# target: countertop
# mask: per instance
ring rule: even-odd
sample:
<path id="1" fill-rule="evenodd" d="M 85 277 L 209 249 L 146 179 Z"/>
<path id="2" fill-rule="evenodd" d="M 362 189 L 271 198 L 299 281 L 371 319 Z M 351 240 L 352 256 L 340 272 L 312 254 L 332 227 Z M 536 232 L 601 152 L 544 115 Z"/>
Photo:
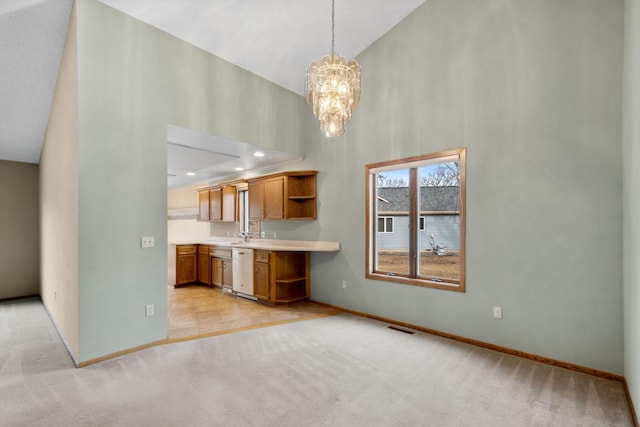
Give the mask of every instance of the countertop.
<path id="1" fill-rule="evenodd" d="M 242 239 L 232 238 L 220 238 L 170 241 L 169 245 L 183 245 L 194 244 L 213 245 L 227 247 L 235 247 L 253 249 L 280 251 L 299 251 L 322 252 L 335 252 L 339 251 L 339 242 L 317 241 L 289 240 L 263 239 L 250 239 L 245 243 Z"/>

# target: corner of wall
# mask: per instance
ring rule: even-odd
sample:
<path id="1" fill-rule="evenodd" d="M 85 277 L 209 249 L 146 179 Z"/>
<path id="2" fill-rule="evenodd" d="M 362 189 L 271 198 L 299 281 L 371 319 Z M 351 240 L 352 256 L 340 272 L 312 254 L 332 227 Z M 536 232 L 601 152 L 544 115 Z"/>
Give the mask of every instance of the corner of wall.
<path id="1" fill-rule="evenodd" d="M 63 54 L 40 162 L 40 214 L 41 296 L 45 306 L 74 359 L 80 354 L 79 328 L 78 239 L 78 119 L 76 7 L 74 3 Z"/>

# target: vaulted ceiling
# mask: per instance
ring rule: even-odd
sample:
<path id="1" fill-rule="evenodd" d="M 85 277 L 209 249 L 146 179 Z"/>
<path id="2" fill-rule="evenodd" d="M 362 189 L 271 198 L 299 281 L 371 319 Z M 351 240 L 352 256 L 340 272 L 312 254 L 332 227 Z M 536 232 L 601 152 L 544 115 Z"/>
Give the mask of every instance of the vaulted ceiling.
<path id="1" fill-rule="evenodd" d="M 304 80 L 307 64 L 331 52 L 331 0 L 94 0 L 103 3 L 241 67 L 304 97 Z M 73 0 L 1 0 L 0 5 L 0 120 L 0 159 L 33 163 L 39 161 L 71 11 Z M 419 6 L 426 0 L 337 0 L 335 7 L 335 52 L 349 58 L 355 57 Z"/>

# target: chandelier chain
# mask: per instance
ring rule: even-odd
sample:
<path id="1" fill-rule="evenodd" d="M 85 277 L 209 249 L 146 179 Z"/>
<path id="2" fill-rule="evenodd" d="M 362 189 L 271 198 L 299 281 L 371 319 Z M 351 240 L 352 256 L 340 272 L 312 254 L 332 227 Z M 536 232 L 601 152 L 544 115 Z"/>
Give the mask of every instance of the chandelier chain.
<path id="1" fill-rule="evenodd" d="M 334 41 L 335 37 L 335 0 L 332 0 L 332 38 L 331 51 L 332 57 L 335 53 Z"/>

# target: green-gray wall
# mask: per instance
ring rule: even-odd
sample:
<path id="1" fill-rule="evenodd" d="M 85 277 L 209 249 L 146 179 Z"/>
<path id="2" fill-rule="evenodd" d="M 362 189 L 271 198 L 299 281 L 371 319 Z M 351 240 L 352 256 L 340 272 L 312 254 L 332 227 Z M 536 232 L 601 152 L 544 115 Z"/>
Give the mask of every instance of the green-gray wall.
<path id="1" fill-rule="evenodd" d="M 79 125 L 78 158 L 80 338 L 80 362 L 165 338 L 167 334 L 167 167 L 166 132 L 169 123 L 224 137 L 300 154 L 303 132 L 304 99 L 94 0 L 78 0 L 78 94 Z M 155 249 L 140 249 L 140 236 L 155 236 Z M 155 317 L 144 317 L 146 304 L 155 304 Z"/>
<path id="2" fill-rule="evenodd" d="M 37 164 L 7 161 L 0 161 L 0 299 L 13 298 L 39 294 L 40 272 L 38 197 L 39 193 L 39 169 Z"/>
<path id="3" fill-rule="evenodd" d="M 623 193 L 624 205 L 624 323 L 625 360 L 624 373 L 631 396 L 636 406 L 636 410 L 640 410 L 640 261 L 640 188 L 640 0 L 627 0 L 625 15 L 625 51 L 624 108 L 624 163 L 623 167 L 624 173 Z"/>
<path id="4" fill-rule="evenodd" d="M 341 241 L 341 251 L 336 254 L 315 254 L 312 259 L 312 298 L 319 301 L 618 374 L 623 372 L 622 260 L 622 85 L 624 0 L 429 0 L 357 58 L 362 66 L 362 99 L 343 137 L 326 141 L 319 133 L 317 122 L 310 123 L 305 166 L 319 169 L 319 220 L 309 224 L 265 223 L 266 231 L 277 230 L 279 238 L 314 238 Z M 364 279 L 365 245 L 364 168 L 366 164 L 460 147 L 467 147 L 467 293 L 457 293 Z M 492 319 L 492 305 L 503 306 L 503 320 Z M 342 289 L 341 280 L 348 280 L 347 289 Z"/>

